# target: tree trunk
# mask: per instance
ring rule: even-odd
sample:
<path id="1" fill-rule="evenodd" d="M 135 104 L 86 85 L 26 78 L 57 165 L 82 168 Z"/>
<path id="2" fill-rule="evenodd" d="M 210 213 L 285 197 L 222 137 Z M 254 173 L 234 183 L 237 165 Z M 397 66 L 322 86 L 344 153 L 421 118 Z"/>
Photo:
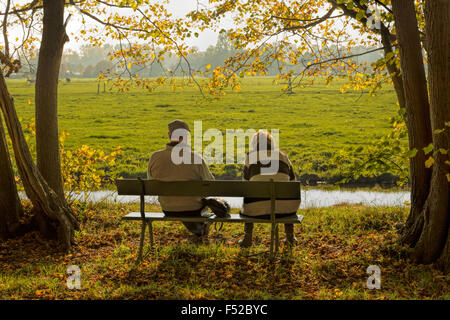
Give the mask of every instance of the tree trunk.
<path id="1" fill-rule="evenodd" d="M 410 160 L 411 191 L 411 210 L 402 234 L 399 240 L 400 242 L 411 246 L 415 246 L 420 237 L 424 221 L 422 212 L 430 189 L 431 174 L 431 170 L 425 166 L 426 156 L 423 149 L 429 145 L 432 141 L 427 85 L 423 61 L 422 51 L 414 4 L 414 0 L 392 0 L 392 9 L 394 13 L 396 31 L 400 54 L 401 68 L 404 88 L 404 92 L 406 107 L 406 122 L 408 130 L 409 142 L 410 149 L 416 148 L 418 150 L 417 155 Z"/>
<path id="2" fill-rule="evenodd" d="M 426 0 L 425 7 L 426 31 L 428 55 L 430 99 L 430 112 L 433 137 L 434 152 L 433 156 L 435 160 L 433 168 L 430 193 L 425 204 L 424 213 L 424 224 L 422 233 L 414 251 L 414 255 L 419 262 L 426 263 L 434 262 L 440 257 L 439 262 L 448 272 L 450 268 L 449 244 L 450 200 L 450 193 L 449 182 L 446 175 L 449 171 L 449 166 L 445 162 L 449 160 L 449 155 L 439 149 L 448 150 L 450 143 L 450 128 L 446 127 L 446 123 L 450 122 L 450 91 L 448 86 L 450 82 L 450 28 L 449 24 L 450 18 L 450 2 L 441 0 Z M 444 132 L 439 133 L 435 131 L 447 128 Z"/>
<path id="3" fill-rule="evenodd" d="M 35 89 L 35 99 L 36 109 L 35 113 L 36 123 L 36 139 L 37 165 L 42 175 L 50 186 L 59 196 L 63 197 L 64 193 L 61 173 L 58 132 L 57 105 L 58 78 L 64 44 L 68 39 L 65 31 L 64 18 L 64 0 L 44 0 L 43 5 L 44 9 L 42 41 L 40 46 Z"/>
<path id="4" fill-rule="evenodd" d="M 51 189 L 42 176 L 33 161 L 25 139 L 23 135 L 22 129 L 16 113 L 13 100 L 9 93 L 2 73 L 0 71 L 0 107 L 3 113 L 9 134 L 11 138 L 17 166 L 23 182 L 24 188 L 36 211 L 41 230 L 49 228 L 56 230 L 61 243 L 66 250 L 70 250 L 73 240 L 74 230 L 79 230 L 79 225 L 71 209 L 63 198 L 59 196 Z"/>
<path id="5" fill-rule="evenodd" d="M 437 266 L 446 274 L 450 273 L 450 226 L 447 231 L 447 236 L 446 243 L 443 250 L 442 249 L 441 255 L 437 262 Z"/>
<path id="6" fill-rule="evenodd" d="M 1 180 L 0 189 L 0 238 L 4 239 L 14 235 L 20 226 L 19 218 L 23 216 L 23 210 L 17 191 L 12 168 L 4 130 L 2 122 L 2 118 L 0 115 L 0 182 Z"/>
<path id="7" fill-rule="evenodd" d="M 395 64 L 391 61 L 387 62 L 386 66 L 391 78 L 397 97 L 400 109 L 406 109 L 406 104 L 404 90 L 403 80 L 399 70 Z M 390 38 L 391 38 L 391 34 L 388 28 L 382 23 L 380 32 L 381 38 L 381 42 L 384 48 L 384 57 L 386 58 L 388 54 L 393 52 L 392 44 Z"/>

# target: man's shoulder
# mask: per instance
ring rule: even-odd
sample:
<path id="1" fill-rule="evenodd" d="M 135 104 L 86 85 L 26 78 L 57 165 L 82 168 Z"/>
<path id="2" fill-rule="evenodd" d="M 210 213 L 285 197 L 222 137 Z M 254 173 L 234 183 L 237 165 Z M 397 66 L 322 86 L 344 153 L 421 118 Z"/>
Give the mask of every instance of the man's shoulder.
<path id="1" fill-rule="evenodd" d="M 149 163 L 162 160 L 167 161 L 167 156 L 171 154 L 172 150 L 171 148 L 166 148 L 154 152 L 151 154 Z M 205 163 L 204 159 L 200 153 L 195 152 L 191 149 L 189 149 L 191 156 L 191 160 L 193 164 L 205 164 Z"/>
<path id="2" fill-rule="evenodd" d="M 158 150 L 152 153 L 150 157 L 150 161 L 153 161 L 158 159 L 166 153 L 168 152 L 167 149 L 160 149 L 162 150 Z"/>

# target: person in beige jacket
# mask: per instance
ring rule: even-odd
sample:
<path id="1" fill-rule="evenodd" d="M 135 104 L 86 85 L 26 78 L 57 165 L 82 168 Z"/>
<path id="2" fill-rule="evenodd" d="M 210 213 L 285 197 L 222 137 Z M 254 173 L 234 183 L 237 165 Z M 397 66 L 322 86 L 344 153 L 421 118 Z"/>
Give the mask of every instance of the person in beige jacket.
<path id="1" fill-rule="evenodd" d="M 190 129 L 186 122 L 179 120 L 175 120 L 168 124 L 170 142 L 166 144 L 166 148 L 153 153 L 148 164 L 147 179 L 154 179 L 163 181 L 214 180 L 214 176 L 211 173 L 207 165 L 201 156 L 193 152 L 189 145 L 184 142 L 188 139 Z M 158 199 L 164 213 L 168 216 L 200 216 L 205 208 L 201 201 L 201 197 L 181 196 L 159 196 Z M 200 240 L 208 235 L 209 223 L 183 222 L 189 231 L 193 233 L 193 240 Z M 180 164 L 180 159 L 184 160 Z"/>

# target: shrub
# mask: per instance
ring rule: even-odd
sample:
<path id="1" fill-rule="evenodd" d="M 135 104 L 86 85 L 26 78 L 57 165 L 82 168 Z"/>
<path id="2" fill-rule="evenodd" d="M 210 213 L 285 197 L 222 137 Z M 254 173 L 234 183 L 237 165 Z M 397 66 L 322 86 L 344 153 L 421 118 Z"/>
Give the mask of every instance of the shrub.
<path id="1" fill-rule="evenodd" d="M 102 150 L 96 149 L 88 145 L 84 145 L 76 149 L 70 150 L 66 149 L 64 143 L 69 134 L 64 130 L 59 138 L 61 161 L 61 168 L 67 200 L 71 201 L 75 195 L 79 195 L 84 190 L 84 199 L 88 201 L 91 191 L 99 190 L 105 186 L 113 183 L 115 179 L 119 178 L 119 174 L 114 169 L 117 157 L 123 152 L 120 145 L 111 153 L 107 153 Z M 36 133 L 34 120 L 24 126 L 24 136 L 33 158 L 36 156 L 35 137 Z M 20 177 L 17 176 L 17 168 L 14 168 L 16 175 L 16 180 L 19 185 L 19 190 L 23 190 Z M 9 140 L 9 145 L 12 150 L 10 141 Z M 14 153 L 10 152 L 11 156 Z"/>

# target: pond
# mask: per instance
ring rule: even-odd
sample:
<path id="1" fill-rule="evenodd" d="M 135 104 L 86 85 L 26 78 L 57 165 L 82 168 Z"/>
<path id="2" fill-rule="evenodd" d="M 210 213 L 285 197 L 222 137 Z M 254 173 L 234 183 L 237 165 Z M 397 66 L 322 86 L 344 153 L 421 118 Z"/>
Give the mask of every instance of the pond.
<path id="1" fill-rule="evenodd" d="M 410 201 L 410 192 L 406 191 L 392 191 L 384 192 L 380 191 L 354 190 L 335 190 L 310 189 L 301 191 L 301 208 L 326 207 L 342 203 L 355 204 L 361 204 L 369 206 L 403 206 Z M 118 196 L 116 191 L 97 191 L 89 193 L 89 201 L 98 202 L 104 201 L 108 202 L 131 203 L 139 202 L 139 197 L 135 196 Z M 234 208 L 242 208 L 242 197 L 222 197 Z M 157 197 L 153 196 L 146 196 L 146 203 L 157 203 Z M 82 192 L 73 198 L 84 199 L 86 194 Z"/>

